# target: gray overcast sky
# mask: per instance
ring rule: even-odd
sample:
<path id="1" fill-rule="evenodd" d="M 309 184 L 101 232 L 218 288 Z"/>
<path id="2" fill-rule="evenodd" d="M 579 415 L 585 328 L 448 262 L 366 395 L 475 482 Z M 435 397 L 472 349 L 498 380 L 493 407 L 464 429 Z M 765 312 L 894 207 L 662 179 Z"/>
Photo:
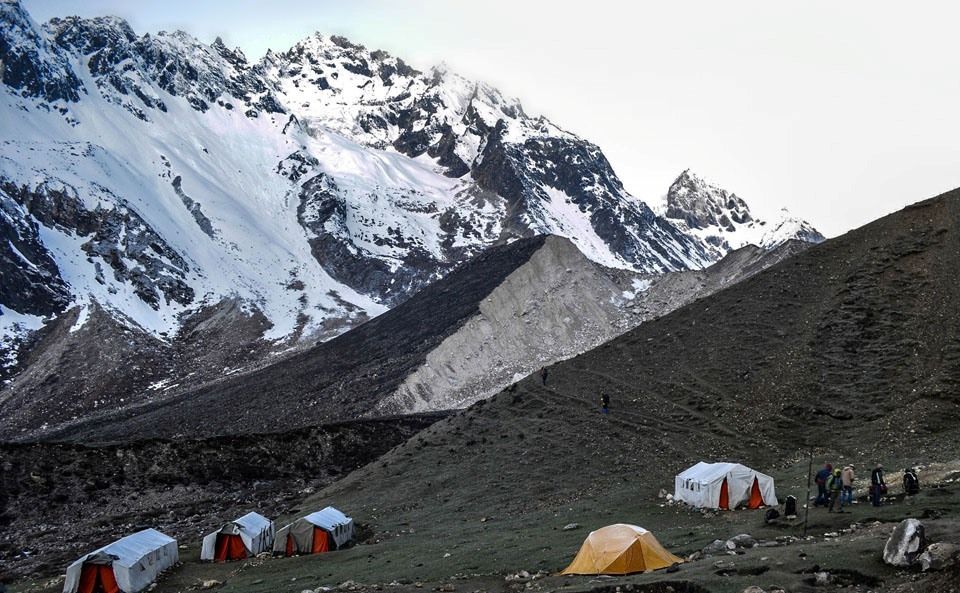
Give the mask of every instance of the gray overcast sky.
<path id="1" fill-rule="evenodd" d="M 25 5 L 38 22 L 59 15 L 117 15 L 128 19 L 138 33 L 181 28 L 210 43 L 218 34 L 256 59 L 269 47 L 282 50 L 314 31 L 343 34 L 370 47 L 383 48 L 421 68 L 444 61 L 454 70 L 491 83 L 522 100 L 528 112 L 545 114 L 560 125 L 600 145 L 631 193 L 651 203 L 659 201 L 679 171 L 689 167 L 711 181 L 739 194 L 763 217 L 784 205 L 832 237 L 917 200 L 960 186 L 960 38 L 955 31 L 960 4 L 857 2 L 652 2 L 488 0 L 470 3 L 450 0 L 376 1 L 239 0 L 217 2 L 206 0 L 25 0 Z"/>

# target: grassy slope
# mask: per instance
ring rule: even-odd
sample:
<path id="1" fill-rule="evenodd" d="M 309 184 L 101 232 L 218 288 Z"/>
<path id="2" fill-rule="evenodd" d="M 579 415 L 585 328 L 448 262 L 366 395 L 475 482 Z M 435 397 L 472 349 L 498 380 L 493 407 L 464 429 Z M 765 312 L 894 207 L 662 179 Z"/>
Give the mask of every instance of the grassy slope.
<path id="1" fill-rule="evenodd" d="M 401 577 L 431 574 L 524 568 L 555 570 L 571 555 L 584 534 L 555 530 L 571 520 L 592 526 L 623 520 L 649 526 L 679 550 L 692 551 L 714 535 L 697 536 L 698 515 L 684 527 L 650 517 L 657 490 L 671 487 L 675 473 L 698 459 L 737 459 L 772 472 L 781 479 L 781 493 L 804 487 L 802 452 L 810 445 L 865 466 L 879 459 L 892 466 L 928 459 L 951 459 L 960 456 L 957 385 L 960 380 L 960 291 L 954 272 L 960 268 L 960 191 L 919 204 L 812 249 L 755 277 L 639 328 L 586 354 L 553 367 L 546 389 L 533 377 L 522 382 L 515 393 L 505 393 L 435 425 L 375 463 L 333 485 L 305 507 L 333 500 L 396 541 L 409 541 L 419 552 L 408 559 L 402 544 L 369 560 Z M 597 414 L 596 401 L 601 389 L 612 395 L 613 414 L 607 419 Z M 398 534 L 407 522 L 416 533 Z"/>
<path id="2" fill-rule="evenodd" d="M 333 556 L 264 562 L 259 568 L 242 569 L 228 581 L 225 591 L 290 591 L 348 580 L 385 583 L 393 579 L 440 581 L 458 574 L 492 575 L 522 569 L 556 571 L 571 559 L 587 530 L 615 522 L 633 522 L 652 529 L 664 544 L 680 553 L 697 550 L 710 540 L 744 531 L 771 536 L 757 512 L 726 513 L 705 521 L 700 514 L 658 507 L 657 490 L 672 487 L 672 475 L 698 459 L 738 459 L 775 475 L 780 496 L 805 490 L 806 448 L 815 446 L 818 457 L 855 461 L 862 469 L 879 458 L 889 466 L 959 456 L 957 387 L 960 376 L 960 289 L 954 275 L 960 267 L 960 191 L 909 208 L 814 248 L 751 279 L 638 328 L 590 352 L 555 366 L 545 388 L 532 376 L 517 387 L 436 424 L 388 454 L 303 502 L 302 512 L 331 503 L 345 509 L 376 533 L 370 543 Z M 832 544 L 816 544 L 817 556 L 889 579 L 893 574 L 875 559 L 883 534 L 844 546 L 849 556 L 830 556 Z M 817 515 L 814 532 L 841 527 L 853 518 L 897 520 L 918 508 L 893 505 L 878 515 L 860 505 L 858 517 Z M 683 569 L 716 591 L 738 591 L 758 578 L 719 577 L 702 561 Z M 158 591 L 180 590 L 201 576 L 238 569 L 193 565 L 174 574 Z M 762 553 L 785 563 L 772 574 L 797 580 L 799 553 L 791 546 Z M 958 493 L 949 489 L 944 497 L 923 504 L 946 515 L 939 525 L 953 525 Z M 601 390 L 612 395 L 612 414 L 601 418 L 596 403 Z M 473 588 L 504 588 L 502 577 L 476 576 Z M 554 580 L 555 586 L 592 587 L 589 579 Z M 561 531 L 572 520 L 584 526 L 581 530 Z M 655 575 L 634 578 L 640 581 L 670 577 Z"/>

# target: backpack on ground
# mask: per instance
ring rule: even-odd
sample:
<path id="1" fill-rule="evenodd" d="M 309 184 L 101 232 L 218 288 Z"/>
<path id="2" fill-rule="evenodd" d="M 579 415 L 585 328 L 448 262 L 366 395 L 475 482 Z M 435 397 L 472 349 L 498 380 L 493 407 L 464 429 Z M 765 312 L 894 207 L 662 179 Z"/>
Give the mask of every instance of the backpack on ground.
<path id="1" fill-rule="evenodd" d="M 785 510 L 784 512 L 785 516 L 790 517 L 797 516 L 797 500 L 795 496 L 791 495 L 786 498 L 785 505 Z"/>
<path id="2" fill-rule="evenodd" d="M 907 495 L 914 495 L 918 493 L 920 489 L 919 480 L 915 470 L 907 470 L 904 475 L 903 482 L 904 490 Z"/>

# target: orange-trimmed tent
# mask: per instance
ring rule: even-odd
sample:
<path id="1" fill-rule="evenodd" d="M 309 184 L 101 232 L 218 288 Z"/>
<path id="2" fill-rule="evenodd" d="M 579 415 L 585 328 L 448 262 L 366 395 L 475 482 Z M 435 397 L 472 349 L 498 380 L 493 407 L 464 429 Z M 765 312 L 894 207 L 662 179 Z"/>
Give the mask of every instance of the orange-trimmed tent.
<path id="1" fill-rule="evenodd" d="M 675 479 L 675 499 L 700 508 L 731 510 L 741 506 L 752 509 L 768 506 L 776 506 L 778 502 L 773 478 L 743 465 L 735 463 L 710 463 L 700 462 L 677 475 Z"/>
<path id="2" fill-rule="evenodd" d="M 227 524 L 203 538 L 200 560 L 217 561 L 241 560 L 272 549 L 274 538 L 274 527 L 273 522 L 255 512 L 251 512 Z"/>
<path id="3" fill-rule="evenodd" d="M 353 520 L 338 510 L 332 507 L 327 507 L 322 510 L 303 517 L 277 531 L 273 546 L 273 553 L 289 556 L 300 554 L 315 554 L 340 549 L 351 541 L 353 537 Z"/>
<path id="4" fill-rule="evenodd" d="M 573 561 L 561 574 L 568 575 L 594 575 L 599 574 L 622 575 L 665 568 L 684 561 L 666 550 L 649 531 L 635 525 L 623 524 L 614 524 L 592 532 L 587 537 Z"/>
<path id="5" fill-rule="evenodd" d="M 136 593 L 147 589 L 160 573 L 179 561 L 177 541 L 153 529 L 146 529 L 120 539 L 80 558 L 68 567 L 63 589 L 64 593 Z"/>

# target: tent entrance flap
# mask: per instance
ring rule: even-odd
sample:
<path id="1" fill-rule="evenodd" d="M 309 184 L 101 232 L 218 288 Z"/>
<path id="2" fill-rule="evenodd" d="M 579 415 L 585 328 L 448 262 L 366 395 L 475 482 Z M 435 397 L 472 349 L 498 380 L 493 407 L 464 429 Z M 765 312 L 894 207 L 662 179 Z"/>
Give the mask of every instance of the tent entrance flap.
<path id="1" fill-rule="evenodd" d="M 748 504 L 748 509 L 759 509 L 764 503 L 758 480 L 755 476 L 751 489 L 750 498 Z"/>
<path id="2" fill-rule="evenodd" d="M 99 564 L 85 563 L 82 569 L 79 582 L 78 593 L 121 593 L 118 585 L 111 565 L 105 564 Z"/>
<path id="3" fill-rule="evenodd" d="M 247 556 L 247 551 L 241 537 L 236 534 L 224 534 L 220 533 L 217 537 L 214 560 L 218 561 L 237 560 L 245 559 Z"/>
<path id="4" fill-rule="evenodd" d="M 724 478 L 721 487 L 718 508 L 725 510 L 729 510 L 729 493 L 728 482 L 726 478 Z"/>
<path id="5" fill-rule="evenodd" d="M 330 548 L 328 535 L 326 531 L 320 528 L 315 527 L 314 529 L 311 553 L 315 554 L 329 551 Z"/>

